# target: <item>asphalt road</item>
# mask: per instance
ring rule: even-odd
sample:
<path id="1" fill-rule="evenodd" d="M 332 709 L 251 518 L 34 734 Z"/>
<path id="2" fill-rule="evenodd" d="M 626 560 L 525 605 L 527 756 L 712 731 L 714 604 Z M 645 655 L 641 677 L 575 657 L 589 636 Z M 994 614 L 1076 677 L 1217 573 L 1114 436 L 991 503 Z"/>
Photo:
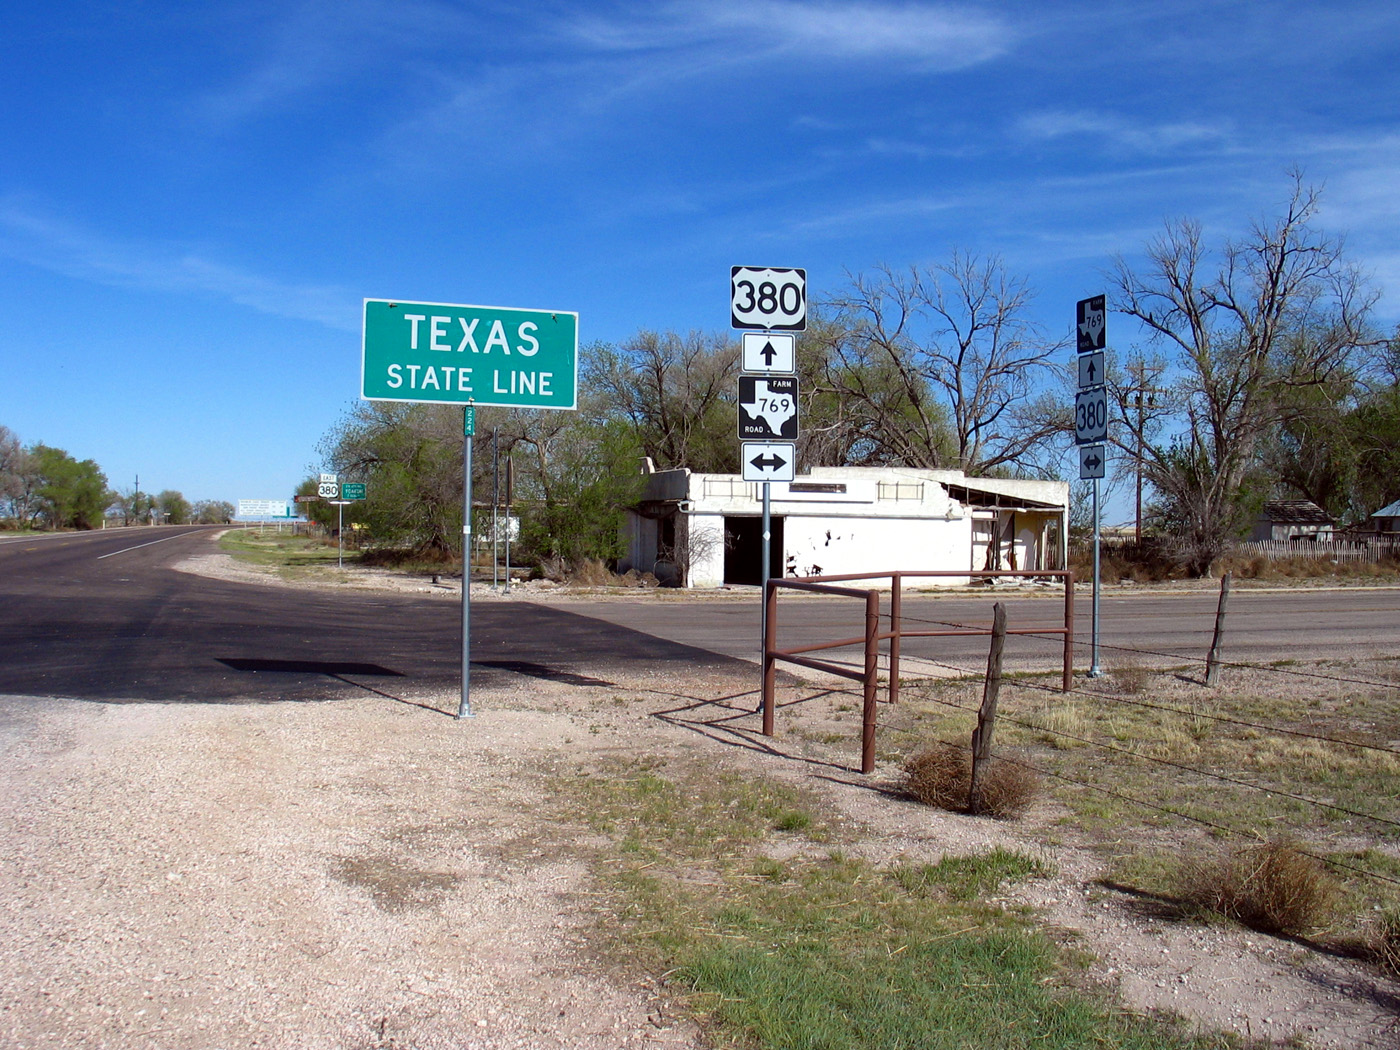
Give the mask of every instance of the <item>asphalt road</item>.
<path id="1" fill-rule="evenodd" d="M 1223 652 L 1226 662 L 1263 663 L 1274 661 L 1400 656 L 1400 587 L 1258 590 L 1236 587 L 1229 598 Z M 1126 661 L 1163 666 L 1203 662 L 1211 642 L 1218 602 L 1218 589 L 1181 593 L 1141 592 L 1126 595 L 1116 587 L 1100 601 L 1100 666 L 1106 670 Z M 655 609 L 632 603 L 599 604 L 588 613 L 625 627 L 659 632 L 676 641 L 748 659 L 757 659 L 759 615 L 756 590 L 751 604 L 697 601 L 685 603 L 681 615 L 659 602 Z M 905 629 L 990 628 L 993 602 L 1000 600 L 1008 606 L 1008 628 L 1061 627 L 1064 621 L 1063 594 L 1022 595 L 1003 590 L 982 596 L 904 597 Z M 796 597 L 795 592 L 782 592 L 779 607 L 778 645 L 788 647 L 862 634 L 863 605 L 858 599 Z M 975 637 L 904 640 L 903 656 L 976 672 L 985 666 L 988 638 Z M 1013 668 L 1050 670 L 1059 666 L 1063 641 L 1059 636 L 1008 637 L 1005 657 Z M 1089 669 L 1092 609 L 1090 588 L 1080 583 L 1074 605 L 1075 667 L 1080 673 Z"/>
<path id="2" fill-rule="evenodd" d="M 460 614 L 454 604 L 405 596 L 253 586 L 189 575 L 168 567 L 187 555 L 209 549 L 216 529 L 175 527 L 0 540 L 0 693 L 115 701 L 168 701 L 315 700 L 335 698 L 354 688 L 374 688 L 396 696 L 455 690 L 460 680 Z M 724 656 L 545 604 L 480 602 L 473 605 L 473 681 L 485 683 L 516 673 L 585 683 L 603 681 L 615 670 L 644 666 L 681 673 L 698 666 L 739 669 L 743 666 Z"/>
<path id="3" fill-rule="evenodd" d="M 165 528 L 0 540 L 0 693 L 116 701 L 254 701 L 330 699 L 366 687 L 399 697 L 455 691 L 459 682 L 460 622 L 455 604 L 410 596 L 253 586 L 192 576 L 169 568 L 183 556 L 209 549 L 215 529 Z M 593 685 L 644 669 L 678 677 L 704 668 L 751 673 L 758 648 L 759 612 L 756 591 L 750 598 L 658 597 L 587 602 L 478 601 L 472 612 L 473 682 L 489 684 L 513 673 Z M 1231 599 L 1225 657 L 1242 662 L 1400 654 L 1400 588 L 1266 592 L 1237 589 Z M 1109 596 L 1102 602 L 1102 667 L 1125 660 L 1162 663 L 1200 661 L 1209 645 L 1217 600 L 1214 592 Z M 1011 627 L 1058 625 L 1064 613 L 1059 598 L 1003 595 L 905 599 L 906 626 L 987 625 L 995 597 L 1007 602 Z M 861 604 L 852 599 L 783 598 L 778 641 L 786 646 L 860 633 Z M 987 639 L 972 637 L 907 640 L 906 657 L 974 671 L 984 663 Z M 1059 638 L 1009 638 L 1010 665 L 1051 669 L 1059 663 Z M 1076 603 L 1076 668 L 1087 669 L 1090 603 L 1082 592 Z"/>

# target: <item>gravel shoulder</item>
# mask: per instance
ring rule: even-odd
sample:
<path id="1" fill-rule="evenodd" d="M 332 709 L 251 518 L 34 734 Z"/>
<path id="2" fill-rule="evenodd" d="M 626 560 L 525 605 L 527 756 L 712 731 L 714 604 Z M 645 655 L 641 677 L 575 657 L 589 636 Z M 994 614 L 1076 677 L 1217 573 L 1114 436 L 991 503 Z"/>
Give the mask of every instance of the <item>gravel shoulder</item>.
<path id="1" fill-rule="evenodd" d="M 780 725 L 778 741 L 760 749 L 746 681 L 714 679 L 680 684 L 641 674 L 599 688 L 515 676 L 511 685 L 473 692 L 477 718 L 455 720 L 456 696 L 346 688 L 342 699 L 314 704 L 106 704 L 0 696 L 0 1045 L 11 1047 L 331 1048 L 701 1047 L 703 1035 L 669 1009 L 653 984 L 599 959 L 590 939 L 603 898 L 589 870 L 598 845 L 578 828 L 547 820 L 543 795 L 560 763 L 596 766 L 618 756 L 663 755 L 800 784 L 860 830 L 853 851 L 881 864 L 982 851 L 1000 844 L 1044 855 L 1058 875 L 1016 891 L 1051 924 L 1068 931 L 1096 958 L 1092 972 L 1116 986 L 1131 1009 L 1176 1011 L 1205 1025 L 1278 1040 L 1300 1033 L 1309 1046 L 1366 1049 L 1400 1046 L 1400 987 L 1355 964 L 1239 929 L 1168 921 L 1098 884 L 1098 861 L 1056 840 L 1061 812 L 1047 800 L 1016 824 L 994 823 L 916 807 L 881 791 L 895 770 L 863 778 L 844 769 L 851 747 L 821 745 Z"/>

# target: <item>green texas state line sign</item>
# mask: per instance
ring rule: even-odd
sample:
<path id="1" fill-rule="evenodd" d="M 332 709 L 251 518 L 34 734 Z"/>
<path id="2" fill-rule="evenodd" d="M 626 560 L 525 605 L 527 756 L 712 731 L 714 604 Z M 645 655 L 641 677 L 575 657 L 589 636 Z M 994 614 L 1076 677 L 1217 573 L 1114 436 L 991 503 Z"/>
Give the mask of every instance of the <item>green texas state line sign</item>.
<path id="1" fill-rule="evenodd" d="M 365 299 L 361 397 L 376 400 L 562 409 L 576 408 L 578 315 L 574 312 L 512 309 L 496 307 L 412 302 L 400 300 Z"/>

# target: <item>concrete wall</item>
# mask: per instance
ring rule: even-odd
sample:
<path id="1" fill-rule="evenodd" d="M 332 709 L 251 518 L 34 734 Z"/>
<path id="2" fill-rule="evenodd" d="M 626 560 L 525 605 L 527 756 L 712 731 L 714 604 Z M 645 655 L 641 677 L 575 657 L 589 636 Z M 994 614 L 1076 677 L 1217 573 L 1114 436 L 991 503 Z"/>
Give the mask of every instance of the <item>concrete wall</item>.
<path id="1" fill-rule="evenodd" d="M 783 576 L 834 575 L 905 568 L 961 570 L 969 568 L 970 548 L 970 518 L 930 519 L 855 517 L 789 514 L 784 521 Z"/>

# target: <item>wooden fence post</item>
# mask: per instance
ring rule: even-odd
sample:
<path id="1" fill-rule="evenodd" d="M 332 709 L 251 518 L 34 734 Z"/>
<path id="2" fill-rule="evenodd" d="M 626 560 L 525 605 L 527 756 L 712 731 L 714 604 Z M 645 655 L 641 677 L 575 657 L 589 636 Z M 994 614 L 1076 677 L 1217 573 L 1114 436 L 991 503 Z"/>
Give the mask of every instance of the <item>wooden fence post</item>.
<path id="1" fill-rule="evenodd" d="M 984 694 L 978 714 L 978 724 L 972 735 L 972 760 L 968 808 L 969 812 L 975 815 L 981 812 L 980 781 L 986 762 L 990 757 L 1002 672 L 1002 659 L 1006 630 L 1006 611 L 1003 602 L 994 604 L 994 615 Z"/>
<path id="2" fill-rule="evenodd" d="M 1213 638 L 1207 661 L 1205 684 L 1209 687 L 1215 686 L 1219 677 L 1220 661 L 1219 657 L 1224 627 L 1227 605 L 1231 587 L 1232 573 L 1227 572 L 1222 578 L 1217 612 L 1215 622 Z"/>

